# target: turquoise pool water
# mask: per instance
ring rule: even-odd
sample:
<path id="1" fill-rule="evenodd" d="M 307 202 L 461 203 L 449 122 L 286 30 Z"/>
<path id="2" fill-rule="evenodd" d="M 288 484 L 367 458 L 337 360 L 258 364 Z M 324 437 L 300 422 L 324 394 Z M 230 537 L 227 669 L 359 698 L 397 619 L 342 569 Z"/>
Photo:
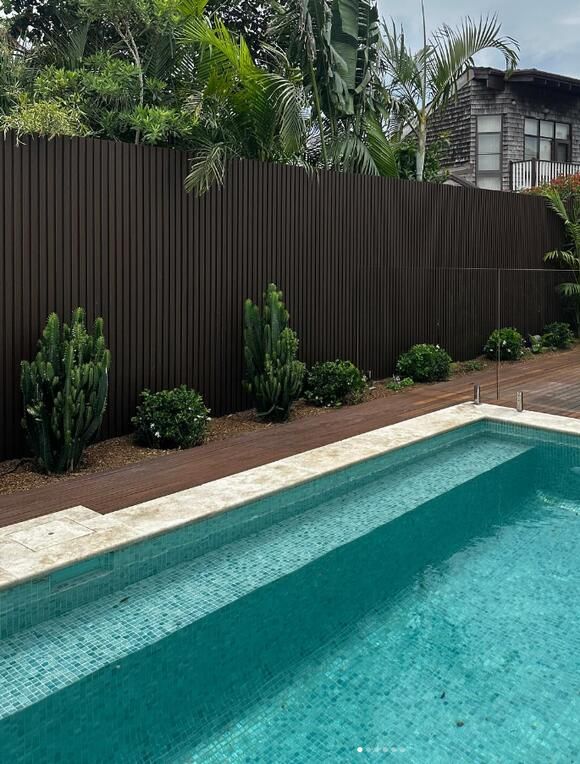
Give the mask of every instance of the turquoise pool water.
<path id="1" fill-rule="evenodd" d="M 377 761 L 430 762 L 574 762 L 580 760 L 580 566 L 580 450 L 574 438 L 488 423 L 467 427 L 132 548 L 109 555 L 0 596 L 0 762 L 243 762 L 274 763 Z"/>

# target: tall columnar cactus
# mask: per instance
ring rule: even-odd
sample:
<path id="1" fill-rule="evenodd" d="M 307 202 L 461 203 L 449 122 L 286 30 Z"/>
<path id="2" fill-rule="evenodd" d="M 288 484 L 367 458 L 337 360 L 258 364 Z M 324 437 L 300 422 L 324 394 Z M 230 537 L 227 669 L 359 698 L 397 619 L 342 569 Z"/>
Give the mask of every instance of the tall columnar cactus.
<path id="1" fill-rule="evenodd" d="M 38 353 L 32 362 L 23 361 L 21 365 L 21 385 L 24 402 L 24 415 L 22 422 L 30 448 L 37 459 L 40 467 L 48 473 L 60 473 L 74 470 L 79 463 L 84 449 L 98 432 L 106 406 L 110 355 L 105 345 L 102 318 L 96 319 L 92 334 L 87 333 L 84 309 L 78 308 L 73 312 L 71 325 L 61 324 L 56 313 L 50 315 L 38 345 Z"/>
<path id="2" fill-rule="evenodd" d="M 269 284 L 264 295 L 262 312 L 250 299 L 246 300 L 244 307 L 244 331 L 246 372 L 244 386 L 253 396 L 258 416 L 262 418 L 274 420 L 287 420 L 293 401 L 300 395 L 304 373 L 304 364 L 296 360 L 298 341 L 296 333 L 288 327 L 289 315 L 282 300 L 282 292 L 278 290 L 275 284 Z"/>

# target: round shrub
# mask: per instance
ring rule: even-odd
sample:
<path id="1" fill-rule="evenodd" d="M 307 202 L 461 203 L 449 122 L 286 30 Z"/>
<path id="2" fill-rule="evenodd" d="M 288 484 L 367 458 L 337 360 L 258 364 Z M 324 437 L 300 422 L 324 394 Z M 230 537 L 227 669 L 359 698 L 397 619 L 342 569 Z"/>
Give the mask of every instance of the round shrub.
<path id="1" fill-rule="evenodd" d="M 544 333 L 542 337 L 542 346 L 550 348 L 567 349 L 572 345 L 574 338 L 570 325 L 564 322 L 554 322 L 544 327 Z"/>
<path id="2" fill-rule="evenodd" d="M 138 440 L 149 447 L 158 448 L 175 448 L 184 449 L 201 444 L 204 440 L 210 419 L 209 413 L 200 394 L 184 385 L 171 390 L 165 390 L 155 393 L 145 389 L 141 394 L 141 401 L 132 420 Z"/>
<path id="3" fill-rule="evenodd" d="M 487 357 L 495 361 L 498 356 L 498 342 L 499 344 L 500 360 L 510 360 L 514 361 L 522 358 L 524 342 L 522 336 L 514 327 L 504 327 L 491 333 L 483 350 Z"/>
<path id="4" fill-rule="evenodd" d="M 304 397 L 310 403 L 317 406 L 333 407 L 358 403 L 362 398 L 367 385 L 367 380 L 364 374 L 350 361 L 335 360 L 315 364 L 307 373 L 304 390 Z"/>
<path id="5" fill-rule="evenodd" d="M 399 357 L 396 368 L 397 374 L 402 378 L 410 378 L 415 382 L 424 382 L 443 381 L 449 378 L 452 360 L 448 353 L 438 345 L 424 344 L 418 344 L 413 346 Z"/>

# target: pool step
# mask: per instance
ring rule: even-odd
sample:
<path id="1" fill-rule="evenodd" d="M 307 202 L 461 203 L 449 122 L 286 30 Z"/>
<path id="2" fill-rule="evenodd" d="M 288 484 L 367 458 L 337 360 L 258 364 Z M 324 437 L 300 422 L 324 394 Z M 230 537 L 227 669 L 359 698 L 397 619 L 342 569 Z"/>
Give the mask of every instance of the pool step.
<path id="1" fill-rule="evenodd" d="M 347 493 L 332 497 L 311 509 L 189 561 L 170 568 L 109 595 L 0 641 L 0 718 L 7 716 L 150 644 L 155 642 L 265 585 L 362 536 L 427 502 L 499 466 L 523 457 L 531 450 L 531 444 L 482 436 L 460 442 L 382 473 L 379 479 L 368 478 L 355 484 Z"/>

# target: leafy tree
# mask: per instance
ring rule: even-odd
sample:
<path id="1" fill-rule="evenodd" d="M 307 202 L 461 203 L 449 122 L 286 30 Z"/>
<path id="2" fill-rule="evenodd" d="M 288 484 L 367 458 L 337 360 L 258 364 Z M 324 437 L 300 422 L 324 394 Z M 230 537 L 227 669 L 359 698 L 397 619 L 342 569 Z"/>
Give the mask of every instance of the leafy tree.
<path id="1" fill-rule="evenodd" d="M 580 193 L 570 194 L 566 201 L 562 198 L 561 190 L 551 185 L 542 188 L 542 194 L 548 201 L 552 210 L 562 219 L 568 240 L 566 249 L 548 252 L 545 256 L 545 261 L 557 263 L 571 272 L 571 281 L 560 284 L 558 288 L 561 294 L 569 301 L 573 308 L 578 336 L 580 336 Z"/>
<path id="2" fill-rule="evenodd" d="M 393 21 L 392 26 L 384 25 L 384 46 L 382 54 L 385 69 L 390 79 L 390 87 L 402 124 L 408 127 L 417 140 L 416 167 L 416 178 L 421 182 L 424 178 L 428 119 L 436 111 L 444 107 L 456 93 L 458 80 L 473 63 L 474 56 L 485 50 L 494 49 L 503 54 L 506 67 L 511 69 L 517 65 L 519 45 L 513 38 L 501 36 L 501 26 L 496 16 L 481 17 L 477 23 L 468 17 L 455 29 L 445 24 L 428 37 L 426 30 L 425 9 L 422 1 L 423 47 L 416 53 L 412 53 L 406 42 L 404 31 L 398 31 Z"/>
<path id="3" fill-rule="evenodd" d="M 230 31 L 237 35 L 243 37 L 254 60 L 263 66 L 268 61 L 268 52 L 265 47 L 264 43 L 267 37 L 268 27 L 273 15 L 272 4 L 261 0 L 208 0 L 205 11 L 208 16 L 217 16 Z"/>
<path id="4" fill-rule="evenodd" d="M 37 46 L 44 41 L 50 39 L 55 35 L 65 31 L 67 22 L 70 18 L 79 16 L 79 0 L 0 0 L 0 12 L 8 18 L 8 26 L 10 35 L 17 40 L 21 40 L 26 47 Z"/>
<path id="5" fill-rule="evenodd" d="M 26 54 L 10 34 L 9 23 L 0 21 L 0 114 L 5 114 L 12 110 L 18 99 L 20 93 L 22 93 L 30 76 Z"/>

